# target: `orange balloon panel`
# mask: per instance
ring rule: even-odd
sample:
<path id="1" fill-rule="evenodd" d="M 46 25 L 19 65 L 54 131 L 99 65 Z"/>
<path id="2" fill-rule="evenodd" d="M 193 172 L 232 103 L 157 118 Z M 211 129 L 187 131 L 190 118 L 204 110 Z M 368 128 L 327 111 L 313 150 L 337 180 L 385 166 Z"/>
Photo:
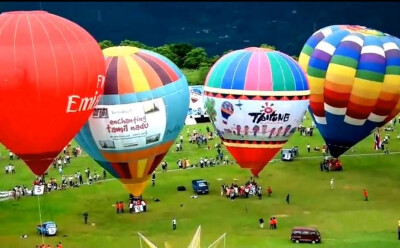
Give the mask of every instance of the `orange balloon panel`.
<path id="1" fill-rule="evenodd" d="M 228 150 L 235 159 L 241 168 L 251 169 L 252 175 L 257 176 L 274 156 L 279 152 L 282 147 L 281 145 L 268 147 L 258 147 L 260 146 L 249 147 L 246 145 L 248 147 L 239 146 L 236 146 L 232 143 L 228 143 L 224 142 Z"/>
<path id="2" fill-rule="evenodd" d="M 105 64 L 101 49 L 95 39 L 86 31 L 75 23 L 61 17 L 42 11 L 18 11 L 2 13 L 0 17 L 0 107 L 0 141 L 9 149 L 24 160 L 31 170 L 37 175 L 42 175 L 47 169 L 53 160 L 84 125 L 103 93 L 104 86 Z"/>

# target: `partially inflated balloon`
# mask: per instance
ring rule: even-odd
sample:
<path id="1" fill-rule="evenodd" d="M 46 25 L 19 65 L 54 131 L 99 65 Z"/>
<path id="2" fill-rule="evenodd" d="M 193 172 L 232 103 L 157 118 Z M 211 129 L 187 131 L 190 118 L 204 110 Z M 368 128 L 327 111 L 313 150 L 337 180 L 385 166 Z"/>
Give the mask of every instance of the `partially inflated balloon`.
<path id="1" fill-rule="evenodd" d="M 258 174 L 283 146 L 287 141 L 292 133 L 291 128 L 297 127 L 301 122 L 308 106 L 309 89 L 305 74 L 295 60 L 283 53 L 266 49 L 252 47 L 231 52 L 220 58 L 214 65 L 207 76 L 204 89 L 205 107 L 216 130 L 229 151 L 241 167 L 250 169 L 254 176 Z"/>
<path id="2" fill-rule="evenodd" d="M 1 13 L 0 18 L 0 120 L 0 141 L 23 160 L 36 175 L 42 175 L 47 169 L 53 160 L 76 134 L 86 122 L 103 93 L 105 69 L 105 65 L 101 50 L 98 44 L 90 34 L 78 25 L 64 18 L 42 11 L 20 11 Z"/>
<path id="3" fill-rule="evenodd" d="M 341 25 L 334 25 L 322 29 L 314 33 L 307 41 L 303 48 L 299 58 L 299 63 L 306 72 L 310 83 L 310 110 L 317 126 L 328 146 L 332 156 L 337 157 L 371 133 L 377 127 L 383 126 L 400 112 L 400 39 L 378 31 L 359 26 Z"/>
<path id="4" fill-rule="evenodd" d="M 107 69 L 104 94 L 92 115 L 75 139 L 92 158 L 115 177 L 119 179 L 133 195 L 137 196 L 141 195 L 150 176 L 162 160 L 177 137 L 183 127 L 189 106 L 189 88 L 185 77 L 176 65 L 162 55 L 143 49 L 133 47 L 121 46 L 108 48 L 103 50 Z"/>

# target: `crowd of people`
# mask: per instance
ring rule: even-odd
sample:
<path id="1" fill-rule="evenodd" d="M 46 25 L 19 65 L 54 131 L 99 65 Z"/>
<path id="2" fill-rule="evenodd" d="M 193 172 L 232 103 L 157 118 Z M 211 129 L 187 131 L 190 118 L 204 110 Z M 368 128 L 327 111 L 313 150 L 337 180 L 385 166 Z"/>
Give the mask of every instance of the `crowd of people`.
<path id="1" fill-rule="evenodd" d="M 147 202 L 140 197 L 136 197 L 131 194 L 129 196 L 129 213 L 134 213 L 146 212 L 147 210 Z M 117 201 L 115 204 L 117 214 L 124 213 L 125 213 L 125 209 L 124 202 L 122 201 Z"/>
<path id="2" fill-rule="evenodd" d="M 96 181 L 100 181 L 101 177 L 97 172 L 91 173 L 90 168 L 85 169 L 86 180 L 84 181 L 82 173 L 79 170 L 72 175 L 63 175 L 63 168 L 71 163 L 70 149 L 72 150 L 73 157 L 76 157 L 82 153 L 81 147 L 74 147 L 71 149 L 71 145 L 67 145 L 63 150 L 63 154 L 53 160 L 52 164 L 54 169 L 58 169 L 59 173 L 61 176 L 61 183 L 58 183 L 57 179 L 53 177 L 47 180 L 46 179 L 47 171 L 44 175 L 36 177 L 33 181 L 31 189 L 28 188 L 23 185 L 21 186 L 16 186 L 9 191 L 9 197 L 16 199 L 18 199 L 22 196 L 30 195 L 34 195 L 34 187 L 44 185 L 44 192 L 49 192 L 57 190 L 64 190 L 68 188 L 78 187 L 83 184 L 91 184 Z M 15 167 L 11 163 L 6 166 L 6 174 L 15 174 Z M 10 151 L 10 159 L 13 160 L 16 156 Z M 105 179 L 107 174 L 105 170 L 103 170 L 103 179 Z"/>
<path id="3" fill-rule="evenodd" d="M 8 174 L 14 174 L 16 173 L 15 168 L 15 166 L 13 164 L 9 163 L 9 164 L 5 166 L 5 173 Z"/>
<path id="4" fill-rule="evenodd" d="M 229 199 L 233 200 L 238 197 L 247 198 L 251 195 L 256 196 L 259 198 L 257 199 L 262 199 L 262 189 L 261 185 L 258 185 L 254 179 L 250 178 L 251 179 L 244 184 L 244 185 L 239 186 L 233 182 L 230 186 L 225 184 L 221 185 L 221 196 L 225 195 Z M 268 185 L 268 196 L 271 196 L 272 192 L 272 190 Z"/>

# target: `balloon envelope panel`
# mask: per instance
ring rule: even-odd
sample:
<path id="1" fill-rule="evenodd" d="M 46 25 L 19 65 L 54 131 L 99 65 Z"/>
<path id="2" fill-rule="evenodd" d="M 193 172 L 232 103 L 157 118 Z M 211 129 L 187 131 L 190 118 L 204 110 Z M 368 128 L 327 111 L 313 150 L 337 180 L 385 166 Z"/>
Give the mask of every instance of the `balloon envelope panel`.
<path id="1" fill-rule="evenodd" d="M 130 47 L 114 47 L 103 51 L 108 68 L 105 83 L 105 92 L 93 114 L 76 138 L 78 142 L 94 159 L 114 176 L 120 179 L 134 195 L 140 195 L 144 188 L 145 183 L 166 154 L 178 135 L 182 128 L 187 114 L 189 103 L 189 92 L 186 79 L 179 69 L 168 59 L 158 54 L 142 49 Z"/>
<path id="2" fill-rule="evenodd" d="M 293 133 L 301 122 L 308 106 L 308 99 L 309 93 L 307 80 L 303 71 L 294 60 L 285 54 L 267 49 L 257 48 L 247 48 L 229 53 L 222 57 L 211 69 L 207 77 L 204 89 L 205 106 L 212 122 L 227 148 L 242 168 L 249 168 L 256 176 L 281 148 Z"/>
<path id="3" fill-rule="evenodd" d="M 86 122 L 103 93 L 105 69 L 105 64 L 100 47 L 94 38 L 85 30 L 71 21 L 44 11 L 15 11 L 0 14 L 0 24 L 1 28 L 0 37 L 0 101 L 1 105 L 0 140 L 6 147 L 23 159 L 32 171 L 37 175 L 43 175 L 53 160 L 71 140 Z"/>
<path id="4" fill-rule="evenodd" d="M 396 116 L 400 109 L 400 39 L 378 31 L 359 26 L 341 25 L 334 25 L 322 29 L 314 33 L 305 44 L 299 58 L 299 63 L 306 72 L 310 83 L 310 110 L 317 126 L 328 145 L 333 156 L 338 157 L 348 149 L 366 137 L 374 128 L 382 126 Z"/>

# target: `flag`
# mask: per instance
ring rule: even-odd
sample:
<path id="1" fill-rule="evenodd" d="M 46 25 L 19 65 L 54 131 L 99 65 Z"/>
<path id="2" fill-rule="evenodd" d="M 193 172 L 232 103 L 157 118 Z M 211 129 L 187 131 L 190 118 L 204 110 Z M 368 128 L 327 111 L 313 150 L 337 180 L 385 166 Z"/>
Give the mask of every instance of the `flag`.
<path id="1" fill-rule="evenodd" d="M 44 191 L 44 185 L 35 185 L 34 188 L 34 195 L 43 195 Z"/>
<path id="2" fill-rule="evenodd" d="M 201 225 L 200 225 L 197 230 L 193 237 L 193 238 L 189 246 L 187 247 L 190 248 L 200 248 L 200 241 L 201 229 Z"/>
<path id="3" fill-rule="evenodd" d="M 157 248 L 157 246 L 141 234 L 138 232 L 138 233 L 140 240 L 140 247 L 142 247 L 142 246 L 141 243 L 142 245 L 141 240 L 142 240 L 147 244 L 149 248 Z"/>
<path id="4" fill-rule="evenodd" d="M 381 149 L 381 145 L 382 143 L 380 137 L 379 130 L 375 132 L 374 137 L 374 149 L 377 150 Z"/>

